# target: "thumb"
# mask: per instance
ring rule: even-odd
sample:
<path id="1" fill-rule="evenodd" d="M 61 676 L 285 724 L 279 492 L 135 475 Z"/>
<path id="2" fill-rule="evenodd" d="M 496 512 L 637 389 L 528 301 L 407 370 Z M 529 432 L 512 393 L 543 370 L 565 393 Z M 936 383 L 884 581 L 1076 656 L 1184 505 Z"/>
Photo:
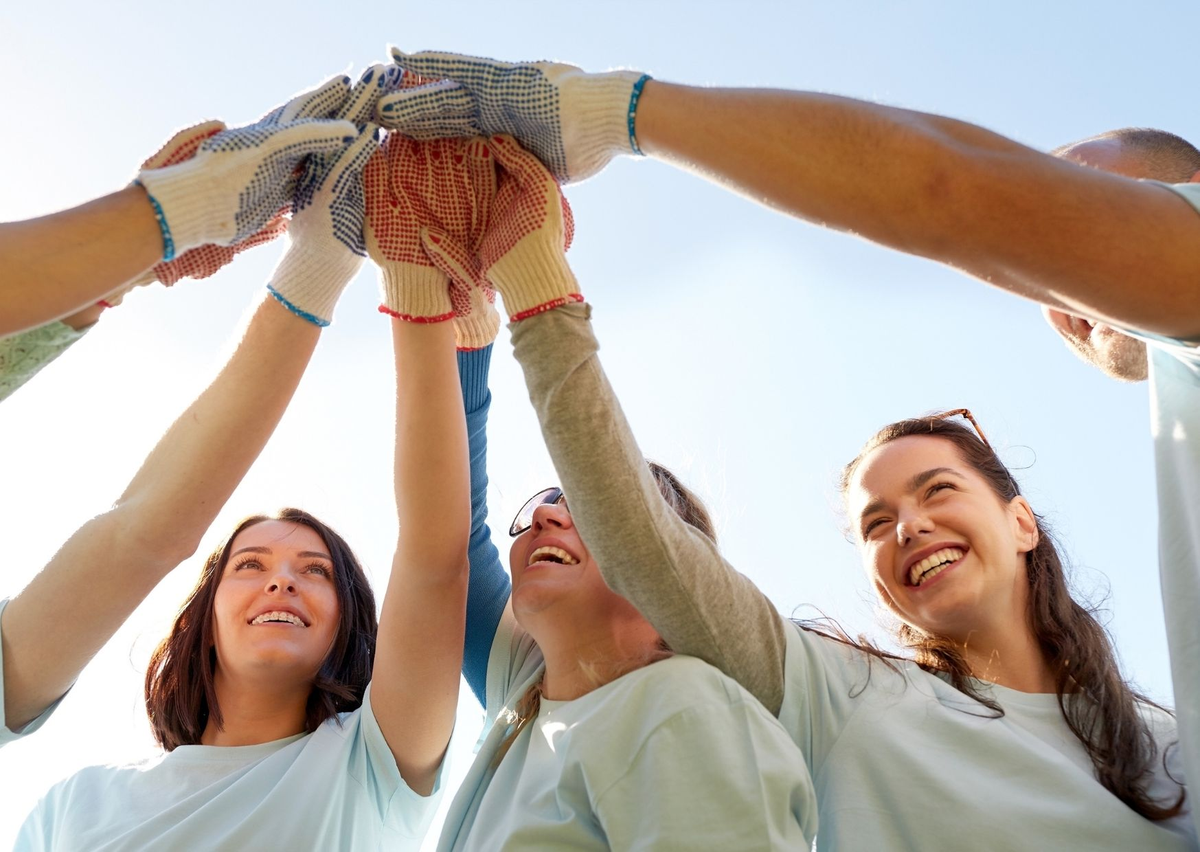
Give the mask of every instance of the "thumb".
<path id="1" fill-rule="evenodd" d="M 449 277 L 454 285 L 461 287 L 470 287 L 481 278 L 478 260 L 463 247 L 440 230 L 423 226 L 420 230 L 420 237 L 423 250 L 436 267 Z"/>

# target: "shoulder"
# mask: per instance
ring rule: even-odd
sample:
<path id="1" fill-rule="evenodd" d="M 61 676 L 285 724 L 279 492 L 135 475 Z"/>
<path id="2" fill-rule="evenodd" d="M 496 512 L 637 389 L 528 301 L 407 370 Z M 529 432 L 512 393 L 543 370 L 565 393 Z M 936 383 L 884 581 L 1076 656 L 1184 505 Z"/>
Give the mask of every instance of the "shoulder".
<path id="1" fill-rule="evenodd" d="M 643 718 L 665 720 L 682 712 L 704 706 L 733 707 L 747 704 L 765 715 L 769 715 L 745 688 L 713 666 L 695 657 L 677 654 L 638 669 L 613 682 L 610 700 L 619 702 L 622 707 L 643 707 Z"/>

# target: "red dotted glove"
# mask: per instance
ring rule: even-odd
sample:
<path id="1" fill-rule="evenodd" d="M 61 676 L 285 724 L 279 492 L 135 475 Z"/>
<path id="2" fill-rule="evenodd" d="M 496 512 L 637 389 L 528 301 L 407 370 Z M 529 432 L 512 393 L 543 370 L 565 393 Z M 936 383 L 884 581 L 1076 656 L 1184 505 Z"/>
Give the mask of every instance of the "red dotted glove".
<path id="1" fill-rule="evenodd" d="M 488 144 L 478 139 L 440 139 L 421 142 L 399 134 L 390 134 L 381 149 L 368 164 L 364 174 L 367 211 L 367 244 L 369 256 L 379 265 L 382 300 L 381 311 L 408 321 L 432 322 L 458 319 L 459 343 L 462 348 L 478 348 L 491 342 L 498 327 L 498 317 L 488 318 L 491 303 L 482 274 L 474 284 L 448 275 L 422 249 L 421 231 L 423 227 L 444 235 L 473 254 L 486 233 L 497 186 L 496 170 Z"/>
<path id="2" fill-rule="evenodd" d="M 521 148 L 511 136 L 495 135 L 488 142 L 501 172 L 489 227 L 478 249 L 480 264 L 487 278 L 502 295 L 506 309 L 514 322 L 568 303 L 584 301 L 576 280 L 566 261 L 565 254 L 573 236 L 573 218 L 570 208 L 555 179 L 537 157 Z"/>

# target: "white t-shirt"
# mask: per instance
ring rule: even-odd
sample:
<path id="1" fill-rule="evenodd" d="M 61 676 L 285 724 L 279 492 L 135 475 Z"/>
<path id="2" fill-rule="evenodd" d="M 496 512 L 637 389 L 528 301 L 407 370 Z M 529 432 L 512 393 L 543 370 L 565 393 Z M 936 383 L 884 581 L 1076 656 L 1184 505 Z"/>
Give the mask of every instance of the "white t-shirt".
<path id="1" fill-rule="evenodd" d="M 1000 719 L 937 676 L 909 662 L 895 661 L 896 670 L 850 647 L 789 623 L 786 627 L 785 690 L 780 720 L 803 751 L 816 785 L 821 822 L 817 850 L 955 850 L 1024 852 L 1032 848 L 1051 850 L 1196 850 L 1196 833 L 1188 813 L 1162 823 L 1143 819 L 1097 782 L 1085 750 L 1066 725 L 1054 695 L 1030 694 L 983 683 L 1006 712 Z M 1174 742 L 1174 725 L 1169 715 L 1146 707 L 1161 748 Z M 1180 790 L 1162 768 L 1161 754 L 1150 792 L 1172 803 Z M 1183 779 L 1179 747 L 1167 748 L 1167 765 L 1175 778 Z"/>
<path id="2" fill-rule="evenodd" d="M 441 796 L 441 770 L 430 797 L 418 796 L 404 782 L 371 709 L 369 686 L 361 708 L 327 721 L 314 732 L 267 743 L 241 747 L 183 746 L 154 759 L 128 766 L 90 766 L 52 787 L 22 825 L 14 848 L 20 852 L 51 850 L 114 852 L 118 850 L 386 850 L 416 850 L 429 827 Z M 53 706 L 16 735 L 4 727 L 0 701 L 0 744 L 31 732 L 51 714 Z"/>
<path id="3" fill-rule="evenodd" d="M 573 701 L 543 701 L 539 715 L 527 724 L 497 767 L 492 764 L 511 727 L 505 715 L 545 670 L 541 651 L 506 611 L 494 641 L 487 673 L 488 719 L 500 719 L 485 735 L 476 759 L 449 810 L 439 850 L 617 849 L 622 850 L 756 850 L 809 848 L 816 826 L 816 799 L 803 759 L 778 722 L 739 685 L 699 659 L 676 656 L 635 670 Z"/>

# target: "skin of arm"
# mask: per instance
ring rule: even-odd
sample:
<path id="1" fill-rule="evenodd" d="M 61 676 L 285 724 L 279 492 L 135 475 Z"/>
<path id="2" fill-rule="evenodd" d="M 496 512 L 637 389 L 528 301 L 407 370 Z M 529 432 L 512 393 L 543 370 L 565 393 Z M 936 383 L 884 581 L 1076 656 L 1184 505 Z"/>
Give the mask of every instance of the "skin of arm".
<path id="1" fill-rule="evenodd" d="M 637 110 L 636 133 L 643 152 L 688 169 L 788 214 L 955 267 L 996 286 L 1050 306 L 1113 324 L 1190 339 L 1200 332 L 1200 218 L 1186 202 L 1161 186 L 1104 173 L 1043 154 L 979 127 L 957 120 L 828 95 L 793 91 L 701 88 L 650 81 L 645 86 Z"/>
<path id="2" fill-rule="evenodd" d="M 261 451 L 290 401 L 319 338 L 319 328 L 295 316 L 268 295 L 256 309 L 237 348 L 213 382 L 168 430 L 111 509 L 84 524 L 5 610 L 0 628 L 4 668 L 4 703 L 7 727 L 14 730 L 26 725 L 68 689 L 82 669 L 154 587 L 174 567 L 195 552 L 205 531 Z"/>
<path id="3" fill-rule="evenodd" d="M 468 576 L 467 549 L 471 515 L 466 426 L 457 368 L 454 327 L 451 322 L 413 323 L 392 319 L 397 375 L 395 482 L 399 537 L 390 580 L 383 602 L 372 681 L 372 707 L 406 784 L 420 795 L 430 795 L 454 725 L 462 660 Z"/>
<path id="4" fill-rule="evenodd" d="M 159 261 L 163 255 L 163 237 L 144 189 L 135 185 L 80 206 L 40 218 L 0 225 L 0 269 L 4 270 L 0 298 L 0 336 L 24 330 L 85 310 Z M 86 316 L 76 319 L 85 325 Z"/>
<path id="5" fill-rule="evenodd" d="M 783 701 L 784 626 L 773 605 L 753 584 L 722 558 L 715 543 L 681 520 L 661 496 L 597 357 L 598 345 L 590 325 L 590 305 L 573 305 L 554 309 L 512 324 L 512 341 L 547 448 L 562 481 L 572 517 L 608 586 L 634 604 L 674 651 L 702 658 L 740 683 L 776 716 Z"/>

